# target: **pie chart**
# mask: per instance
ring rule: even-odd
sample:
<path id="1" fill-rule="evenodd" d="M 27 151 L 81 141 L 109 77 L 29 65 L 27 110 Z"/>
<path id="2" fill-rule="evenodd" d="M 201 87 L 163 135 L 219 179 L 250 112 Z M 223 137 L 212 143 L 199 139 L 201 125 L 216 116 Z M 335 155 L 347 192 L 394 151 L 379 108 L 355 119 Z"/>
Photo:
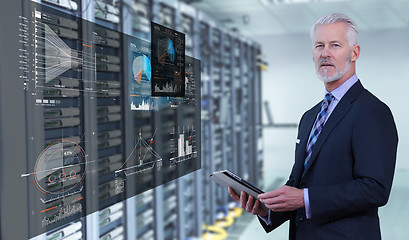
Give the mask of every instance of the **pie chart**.
<path id="1" fill-rule="evenodd" d="M 134 58 L 132 68 L 134 78 L 137 83 L 140 84 L 142 80 L 149 81 L 151 80 L 151 68 L 150 59 L 145 55 L 141 55 Z"/>

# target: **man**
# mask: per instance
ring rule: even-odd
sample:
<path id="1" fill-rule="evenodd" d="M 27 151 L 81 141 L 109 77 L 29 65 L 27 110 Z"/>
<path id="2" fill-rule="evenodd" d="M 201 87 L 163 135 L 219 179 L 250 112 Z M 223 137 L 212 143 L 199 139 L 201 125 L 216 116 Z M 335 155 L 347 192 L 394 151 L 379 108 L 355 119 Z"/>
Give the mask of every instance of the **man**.
<path id="1" fill-rule="evenodd" d="M 386 204 L 390 193 L 395 167 L 398 138 L 393 117 L 388 107 L 363 87 L 355 72 L 355 65 L 360 53 L 360 47 L 357 43 L 358 31 L 352 20 L 343 14 L 332 14 L 319 19 L 310 32 L 313 43 L 313 60 L 315 64 L 317 76 L 323 81 L 326 91 L 324 100 L 305 113 L 299 124 L 295 155 L 295 162 L 289 179 L 285 185 L 276 190 L 259 195 L 258 198 L 269 210 L 260 209 L 260 202 L 242 192 L 239 196 L 229 187 L 230 194 L 246 211 L 259 216 L 260 223 L 268 233 L 290 219 L 290 239 L 305 240 L 336 240 L 340 239 L 365 240 L 381 239 L 378 212 L 378 207 Z"/>

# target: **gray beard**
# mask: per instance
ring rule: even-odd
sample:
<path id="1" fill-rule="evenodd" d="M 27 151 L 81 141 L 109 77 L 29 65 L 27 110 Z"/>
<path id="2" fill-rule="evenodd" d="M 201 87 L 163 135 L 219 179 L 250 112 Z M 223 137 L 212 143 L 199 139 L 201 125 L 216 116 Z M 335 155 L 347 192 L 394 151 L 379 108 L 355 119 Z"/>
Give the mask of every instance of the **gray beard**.
<path id="1" fill-rule="evenodd" d="M 339 80 L 340 79 L 348 72 L 351 66 L 351 56 L 349 56 L 346 62 L 346 63 L 345 67 L 343 71 L 340 71 L 337 69 L 334 75 L 330 77 L 331 76 L 322 76 L 319 72 L 318 68 L 316 68 L 316 73 L 319 79 L 324 82 L 327 83 L 328 83 Z"/>

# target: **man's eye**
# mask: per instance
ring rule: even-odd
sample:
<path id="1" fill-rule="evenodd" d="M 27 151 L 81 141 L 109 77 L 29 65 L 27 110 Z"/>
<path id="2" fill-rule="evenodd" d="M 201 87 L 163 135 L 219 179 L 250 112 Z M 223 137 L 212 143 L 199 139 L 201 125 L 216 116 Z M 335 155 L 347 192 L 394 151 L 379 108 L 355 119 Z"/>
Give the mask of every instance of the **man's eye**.
<path id="1" fill-rule="evenodd" d="M 338 44 L 333 44 L 333 47 L 337 47 L 337 48 L 341 46 Z"/>
<path id="2" fill-rule="evenodd" d="M 316 45 L 315 49 L 316 48 L 322 48 L 324 46 L 322 45 Z"/>

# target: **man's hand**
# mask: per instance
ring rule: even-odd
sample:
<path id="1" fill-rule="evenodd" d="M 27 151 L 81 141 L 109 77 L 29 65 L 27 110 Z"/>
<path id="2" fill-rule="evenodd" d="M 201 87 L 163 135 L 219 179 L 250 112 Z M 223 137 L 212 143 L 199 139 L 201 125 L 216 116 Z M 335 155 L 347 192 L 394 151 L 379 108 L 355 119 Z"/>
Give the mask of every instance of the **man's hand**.
<path id="1" fill-rule="evenodd" d="M 247 195 L 243 190 L 240 195 L 240 196 L 236 194 L 236 192 L 230 187 L 229 186 L 228 190 L 232 198 L 236 200 L 240 206 L 248 212 L 254 214 L 252 215 L 256 215 L 264 217 L 268 216 L 268 210 L 262 209 L 260 205 L 260 202 L 257 200 L 252 196 L 249 196 L 247 199 Z"/>
<path id="2" fill-rule="evenodd" d="M 273 191 L 268 192 L 258 195 L 258 199 L 263 203 L 264 203 L 266 207 L 275 212 L 292 211 L 304 207 L 304 193 L 302 189 L 298 189 L 293 187 L 290 187 L 285 185 Z"/>

